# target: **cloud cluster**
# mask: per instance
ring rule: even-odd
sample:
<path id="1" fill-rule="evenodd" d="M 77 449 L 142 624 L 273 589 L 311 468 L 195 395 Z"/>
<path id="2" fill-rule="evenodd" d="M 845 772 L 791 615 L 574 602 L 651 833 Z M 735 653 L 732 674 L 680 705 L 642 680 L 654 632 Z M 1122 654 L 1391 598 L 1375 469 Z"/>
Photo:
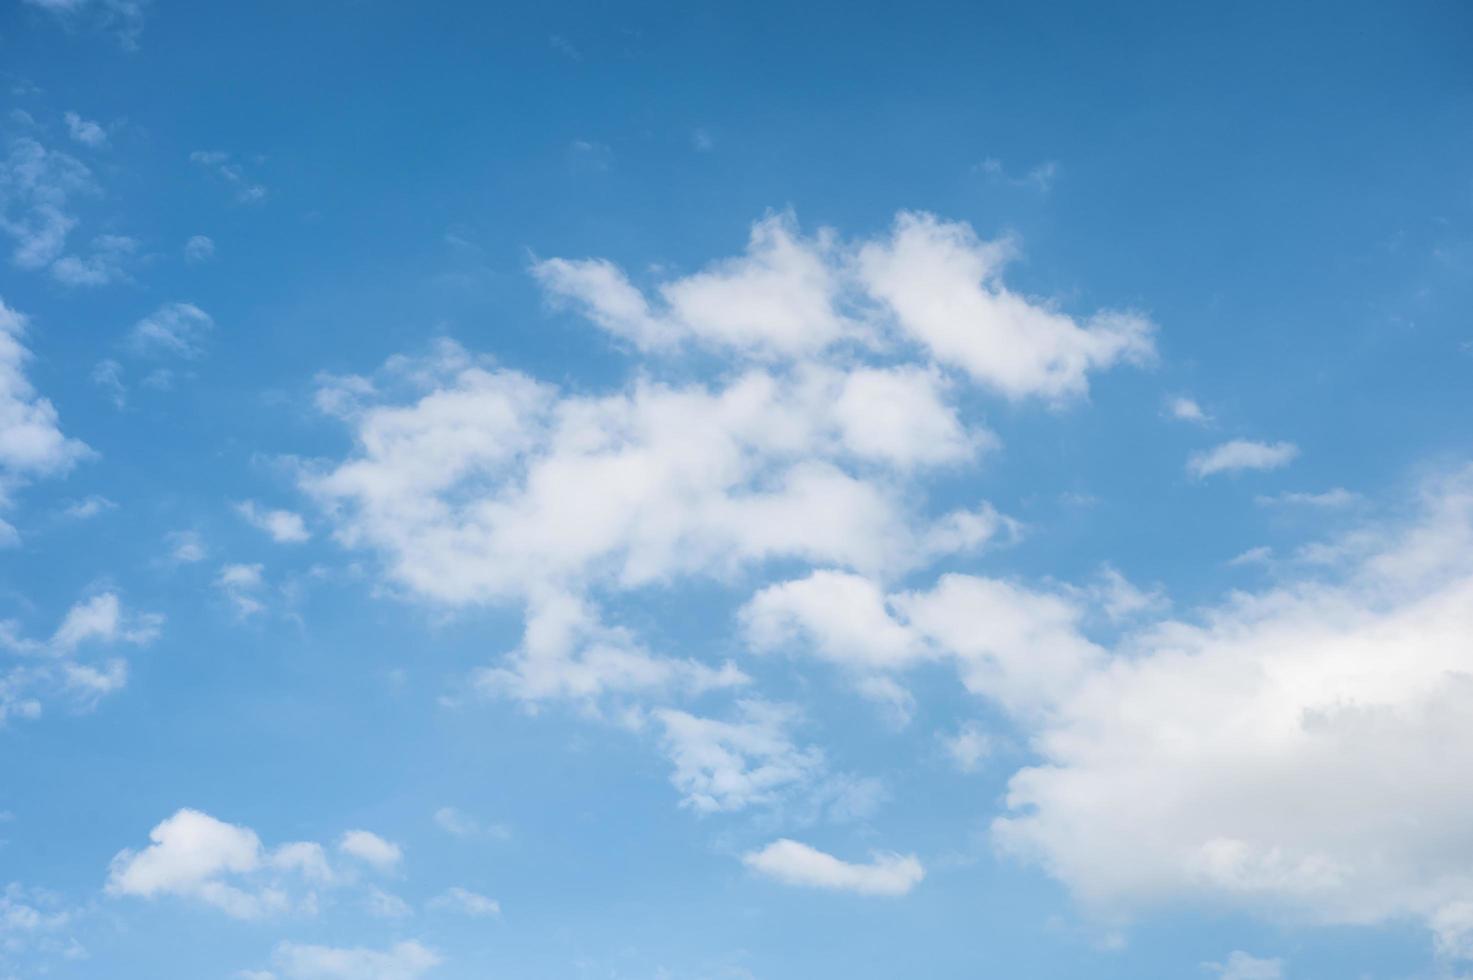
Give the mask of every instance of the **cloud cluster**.
<path id="1" fill-rule="evenodd" d="M 123 850 L 114 857 L 105 890 L 112 895 L 150 899 L 167 896 L 202 902 L 238 919 L 255 919 L 290 911 L 311 912 L 316 910 L 321 892 L 358 881 L 357 869 L 366 866 L 380 872 L 391 870 L 400 859 L 399 847 L 367 831 L 355 830 L 345 834 L 337 847 L 348 863 L 333 863 L 323 845 L 313 842 L 291 842 L 267 849 L 252 829 L 225 822 L 200 811 L 185 808 L 159 823 L 150 832 L 150 844 L 139 851 Z"/>
<path id="2" fill-rule="evenodd" d="M 9 665 L 0 670 L 0 725 L 10 717 L 34 718 L 42 714 L 44 698 L 61 697 L 79 710 L 92 709 L 101 698 L 122 688 L 127 680 L 127 662 L 122 656 L 90 657 L 88 652 L 123 645 L 144 646 L 154 641 L 162 630 L 163 618 L 160 614 L 132 612 L 124 608 L 116 592 L 104 592 L 73 604 L 48 640 L 27 638 L 14 620 L 0 621 L 0 652 L 8 654 Z"/>

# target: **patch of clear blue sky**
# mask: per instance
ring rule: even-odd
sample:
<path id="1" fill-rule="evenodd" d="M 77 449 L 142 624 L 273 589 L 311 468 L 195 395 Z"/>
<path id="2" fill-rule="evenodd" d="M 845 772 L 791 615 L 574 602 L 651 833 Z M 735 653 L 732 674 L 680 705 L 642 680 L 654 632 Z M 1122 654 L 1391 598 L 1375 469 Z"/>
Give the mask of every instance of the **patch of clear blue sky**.
<path id="1" fill-rule="evenodd" d="M 323 536 L 286 555 L 229 511 L 235 499 L 301 506 L 275 456 L 342 455 L 344 433 L 308 408 L 316 372 L 363 372 L 443 335 L 541 377 L 593 390 L 625 375 L 629 360 L 574 317 L 549 311 L 526 270 L 533 256 L 606 256 L 637 272 L 655 264 L 686 271 L 739 250 L 754 217 L 791 206 L 804 228 L 874 235 L 903 207 L 929 210 L 1022 243 L 1009 282 L 1077 311 L 1138 306 L 1161 325 L 1159 367 L 1095 375 L 1091 403 L 1060 413 L 977 400 L 1007 449 L 954 487 L 956 501 L 986 497 L 1035 528 L 1025 546 L 976 562 L 990 572 L 1078 581 L 1105 560 L 1190 607 L 1258 575 L 1223 563 L 1256 544 L 1291 548 L 1318 529 L 1257 505 L 1238 481 L 1193 485 L 1181 468 L 1187 452 L 1227 436 L 1294 440 L 1305 455 L 1264 490 L 1350 488 L 1376 499 L 1437 457 L 1466 453 L 1473 414 L 1473 9 L 1462 3 L 784 4 L 155 3 L 136 51 L 82 22 L 66 29 L 22 2 L 0 10 L 0 54 L 13 106 L 52 126 L 65 110 L 117 126 L 94 164 L 106 196 L 83 203 L 90 227 L 136 235 L 151 254 L 129 282 L 88 292 L 6 267 L 0 294 L 33 319 L 34 381 L 100 458 L 21 495 L 25 547 L 0 554 L 7 612 L 43 631 L 85 587 L 112 581 L 134 605 L 169 616 L 163 640 L 135 656 L 128 689 L 93 713 L 0 730 L 0 876 L 85 899 L 99 893 L 111 855 L 186 804 L 255 828 L 269 841 L 331 838 L 346 826 L 370 826 L 407 847 L 420 897 L 460 883 L 503 901 L 499 922 L 382 924 L 338 908 L 314 923 L 234 923 L 208 911 L 102 899 L 88 926 L 89 961 L 53 964 L 53 977 L 220 977 L 264 963 L 280 938 L 354 946 L 412 934 L 454 955 L 443 977 L 722 976 L 1189 977 L 1237 947 L 1290 958 L 1297 978 L 1406 975 L 1430 968 L 1425 938 L 1400 932 L 1297 929 L 1207 911 L 1150 917 L 1110 951 L 1045 875 L 992 856 L 981 835 L 1008 773 L 959 778 L 925 744 L 969 706 L 938 679 L 931 712 L 904 735 L 877 731 L 870 708 L 837 689 L 813 713 L 840 768 L 891 774 L 880 845 L 956 856 L 902 903 L 778 891 L 743 873 L 729 824 L 677 809 L 664 761 L 646 745 L 557 709 L 533 719 L 506 705 L 442 711 L 434 699 L 519 634 L 510 612 L 439 622 L 348 577 L 318 587 L 300 614 L 237 622 L 207 586 L 220 561 L 265 561 L 277 580 L 349 558 Z M 120 413 L 88 377 L 140 316 L 173 299 L 199 303 L 218 323 L 207 355 L 167 394 L 138 389 Z M 711 596 L 666 626 L 671 646 L 726 653 L 736 642 L 709 630 L 730 608 Z M 250 207 L 188 157 L 194 150 L 228 151 L 270 195 Z M 430 814 L 447 804 L 509 826 L 510 837 L 466 843 L 437 831 Z M 167 531 L 199 529 L 213 558 L 182 571 L 160 564 Z M 118 514 L 79 526 L 50 520 L 60 502 L 92 493 L 118 501 Z M 1162 423 L 1161 401 L 1178 392 L 1196 397 L 1216 419 L 1209 431 Z M 177 251 L 195 233 L 217 242 L 214 261 L 185 266 Z M 777 667 L 758 667 L 771 690 L 795 681 Z"/>

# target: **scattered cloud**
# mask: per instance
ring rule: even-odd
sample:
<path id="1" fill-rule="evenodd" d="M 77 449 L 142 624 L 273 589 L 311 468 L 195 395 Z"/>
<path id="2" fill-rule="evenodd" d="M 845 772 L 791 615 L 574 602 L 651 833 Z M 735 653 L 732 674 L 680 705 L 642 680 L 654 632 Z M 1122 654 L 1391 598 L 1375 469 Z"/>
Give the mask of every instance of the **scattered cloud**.
<path id="1" fill-rule="evenodd" d="M 233 563 L 222 566 L 216 578 L 216 586 L 232 604 L 237 615 L 243 619 L 265 611 L 266 606 L 261 597 L 264 586 L 264 566 L 260 563 Z"/>
<path id="2" fill-rule="evenodd" d="M 366 948 L 345 948 L 289 943 L 279 944 L 274 955 L 274 965 L 285 980 L 416 980 L 443 962 L 439 955 L 416 941 L 402 941 L 383 951 Z"/>
<path id="3" fill-rule="evenodd" d="M 187 240 L 183 248 L 183 255 L 187 262 L 196 263 L 207 261 L 214 256 L 216 249 L 213 239 L 204 235 L 194 235 Z"/>
<path id="4" fill-rule="evenodd" d="M 1195 453 L 1188 460 L 1187 469 L 1195 478 L 1202 479 L 1215 474 L 1237 472 L 1247 470 L 1271 470 L 1285 467 L 1299 455 L 1299 448 L 1291 442 L 1268 443 L 1237 439 L 1219 445 L 1209 450 Z"/>
<path id="5" fill-rule="evenodd" d="M 253 501 L 245 501 L 235 505 L 236 512 L 251 525 L 266 533 L 277 543 L 298 543 L 308 540 L 310 535 L 300 514 L 281 509 L 269 510 L 258 507 Z"/>
<path id="6" fill-rule="evenodd" d="M 1286 492 L 1275 495 L 1262 495 L 1255 497 L 1255 501 L 1261 505 L 1279 505 L 1302 506 L 1333 509 L 1353 506 L 1362 500 L 1360 495 L 1346 489 L 1337 487 L 1326 491 L 1317 493 L 1305 492 Z"/>
<path id="7" fill-rule="evenodd" d="M 1222 980 L 1283 980 L 1285 974 L 1282 960 L 1258 958 L 1241 951 L 1233 951 L 1225 962 L 1204 964 L 1205 968 L 1213 973 Z"/>
<path id="8" fill-rule="evenodd" d="M 87 26 L 114 34 L 120 44 L 127 50 L 135 50 L 143 30 L 147 12 L 153 0 L 24 0 L 28 5 L 51 13 L 66 27 Z"/>
<path id="9" fill-rule="evenodd" d="M 1196 400 L 1185 396 L 1177 396 L 1168 400 L 1166 407 L 1167 414 L 1174 419 L 1200 424 L 1210 423 L 1212 419 L 1199 404 Z"/>
<path id="10" fill-rule="evenodd" d="M 397 866 L 402 858 L 402 851 L 400 847 L 368 831 L 362 830 L 352 830 L 345 833 L 339 841 L 338 849 L 343 853 L 382 870 L 390 870 Z"/>
<path id="11" fill-rule="evenodd" d="M 738 810 L 756 803 L 772 802 L 781 790 L 806 783 L 820 772 L 823 760 L 819 750 L 794 746 L 787 732 L 799 716 L 793 707 L 749 699 L 738 702 L 738 718 L 732 722 L 703 718 L 669 708 L 655 712 L 664 730 L 663 743 L 675 767 L 671 780 L 683 795 L 682 804 L 704 813 Z"/>
<path id="12" fill-rule="evenodd" d="M 113 858 L 105 890 L 111 896 L 150 899 L 168 897 L 198 902 L 217 909 L 234 918 L 247 919 L 315 911 L 322 891 L 353 886 L 358 882 L 353 868 L 333 866 L 323 845 L 299 840 L 268 849 L 251 828 L 225 822 L 198 810 L 184 808 L 151 829 L 149 845 L 139 851 L 123 850 Z M 371 885 L 362 888 L 365 902 L 380 900 L 379 909 L 392 908 L 392 897 Z"/>
<path id="13" fill-rule="evenodd" d="M 75 112 L 68 111 L 64 115 L 64 120 L 70 136 L 74 141 L 92 148 L 99 148 L 107 145 L 108 139 L 106 131 L 100 124 L 83 118 Z"/>
<path id="14" fill-rule="evenodd" d="M 429 903 L 431 909 L 452 912 L 472 917 L 495 917 L 500 915 L 501 910 L 498 902 L 478 893 L 456 886 L 436 897 Z"/>
<path id="15" fill-rule="evenodd" d="M 204 355 L 204 339 L 214 327 L 214 320 L 197 306 L 186 302 L 169 302 L 136 323 L 129 335 L 129 343 L 136 353 L 153 356 L 175 356 L 194 360 Z"/>
<path id="16" fill-rule="evenodd" d="M 1045 161 L 1035 165 L 1019 176 L 1010 175 L 1000 160 L 988 157 L 973 169 L 984 175 L 992 183 L 1031 189 L 1042 195 L 1048 194 L 1058 176 L 1060 168 L 1056 161 Z"/>
<path id="17" fill-rule="evenodd" d="M 876 853 L 868 864 L 849 863 L 817 849 L 790 839 L 779 839 L 761 849 L 745 854 L 742 861 L 750 870 L 788 885 L 877 896 L 899 896 L 907 894 L 923 880 L 925 873 L 920 861 L 913 855 Z"/>
<path id="18" fill-rule="evenodd" d="M 270 194 L 267 188 L 248 174 L 245 166 L 239 162 L 228 152 L 216 150 L 196 150 L 189 155 L 190 162 L 215 174 L 232 190 L 236 201 L 243 204 L 259 204 L 265 201 Z"/>

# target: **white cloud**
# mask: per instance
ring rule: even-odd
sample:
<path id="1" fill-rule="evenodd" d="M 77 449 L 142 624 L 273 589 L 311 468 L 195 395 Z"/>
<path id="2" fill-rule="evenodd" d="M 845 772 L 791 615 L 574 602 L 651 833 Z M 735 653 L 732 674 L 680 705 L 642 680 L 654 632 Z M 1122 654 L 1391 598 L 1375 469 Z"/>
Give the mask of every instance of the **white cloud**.
<path id="1" fill-rule="evenodd" d="M 84 21 L 99 29 L 114 33 L 121 45 L 127 49 L 135 49 L 144 27 L 145 15 L 152 0 L 23 0 L 28 4 L 51 13 L 68 25 Z"/>
<path id="2" fill-rule="evenodd" d="M 1206 968 L 1212 971 L 1222 980 L 1281 980 L 1284 976 L 1283 960 L 1258 958 L 1241 951 L 1233 951 L 1225 962 L 1205 964 Z"/>
<path id="3" fill-rule="evenodd" d="M 107 144 L 107 134 L 103 127 L 94 121 L 85 119 L 75 112 L 68 111 L 63 115 L 69 134 L 74 141 L 93 148 L 97 148 Z"/>
<path id="4" fill-rule="evenodd" d="M 65 507 L 62 512 L 67 518 L 75 520 L 88 520 L 101 514 L 118 508 L 117 503 L 101 495 L 93 494 L 81 500 L 72 502 Z"/>
<path id="5" fill-rule="evenodd" d="M 1238 439 L 1221 444 L 1211 449 L 1192 454 L 1187 463 L 1188 472 L 1199 479 L 1218 473 L 1248 470 L 1271 470 L 1286 466 L 1299 455 L 1298 446 L 1288 442 L 1267 443 Z"/>
<path id="6" fill-rule="evenodd" d="M 239 919 L 254 919 L 293 912 L 312 914 L 319 905 L 319 890 L 349 887 L 357 882 L 356 872 L 350 867 L 334 868 L 323 845 L 308 841 L 290 842 L 268 849 L 250 828 L 221 821 L 201 811 L 185 808 L 158 824 L 150 833 L 150 844 L 140 851 L 122 850 L 113 859 L 106 888 L 109 895 L 151 899 L 171 897 L 200 902 Z M 361 897 L 369 911 L 393 917 L 408 910 L 401 900 L 372 886 L 363 887 Z"/>
<path id="7" fill-rule="evenodd" d="M 367 830 L 352 830 L 345 833 L 339 841 L 338 847 L 341 852 L 366 863 L 382 871 L 394 869 L 402 859 L 402 848 Z"/>
<path id="8" fill-rule="evenodd" d="M 308 540 L 310 536 L 303 519 L 299 514 L 281 509 L 269 510 L 258 507 L 254 501 L 244 501 L 236 505 L 237 512 L 250 524 L 266 533 L 277 543 L 298 543 Z"/>
<path id="9" fill-rule="evenodd" d="M 396 358 L 379 378 L 325 378 L 318 404 L 352 424 L 357 446 L 348 459 L 306 471 L 301 485 L 324 506 L 341 542 L 382 554 L 390 577 L 415 595 L 453 605 L 492 601 L 517 601 L 527 609 L 527 637 L 508 663 L 478 676 L 479 686 L 529 700 L 565 696 L 591 698 L 606 690 L 696 689 L 739 682 L 738 674 L 657 656 L 622 629 L 604 624 L 589 593 L 669 583 L 683 576 L 725 577 L 762 562 L 793 558 L 873 571 L 905 569 L 947 553 L 976 550 L 1013 526 L 987 505 L 928 520 L 908 492 L 920 468 L 967 458 L 992 438 L 983 430 L 967 430 L 944 404 L 940 380 L 933 372 L 903 369 L 843 371 L 817 364 L 775 372 L 759 368 L 738 374 L 720 387 L 663 385 L 646 379 L 606 395 L 567 395 L 515 372 L 491 368 L 450 343 L 427 359 Z M 899 410 L 880 427 L 846 391 L 855 386 L 896 395 Z M 383 391 L 406 386 L 408 403 Z"/>
<path id="10" fill-rule="evenodd" d="M 70 208 L 74 197 L 98 193 L 91 171 L 84 164 L 67 154 L 46 148 L 34 139 L 23 137 L 10 141 L 8 155 L 0 164 L 0 230 L 13 239 L 15 246 L 11 256 L 13 264 L 22 269 L 43 269 L 62 256 L 68 236 L 79 222 Z"/>
<path id="11" fill-rule="evenodd" d="M 101 698 L 126 686 L 128 662 L 119 656 L 111 656 L 91 662 L 81 659 L 85 651 L 125 644 L 140 646 L 153 642 L 160 634 L 164 618 L 159 614 L 135 612 L 125 609 L 115 593 L 103 592 L 74 604 L 66 613 L 48 641 L 27 638 L 14 621 L 0 621 L 0 651 L 10 651 L 20 662 L 0 670 L 0 726 L 12 715 L 30 720 L 40 716 L 43 698 L 64 697 L 78 710 L 94 708 Z"/>
<path id="12" fill-rule="evenodd" d="M 183 253 L 187 262 L 197 263 L 206 261 L 213 257 L 216 249 L 214 241 L 210 237 L 203 235 L 194 235 L 187 240 L 183 248 Z"/>
<path id="13" fill-rule="evenodd" d="M 907 894 L 923 880 L 925 872 L 920 862 L 914 855 L 887 853 L 874 854 L 869 864 L 849 863 L 797 841 L 780 839 L 759 850 L 745 854 L 742 861 L 753 871 L 789 885 L 880 896 L 898 896 Z"/>
<path id="14" fill-rule="evenodd" d="M 1167 411 L 1170 416 L 1178 420 L 1202 424 L 1212 421 L 1211 417 L 1202 409 L 1198 402 L 1189 397 L 1179 396 L 1170 399 L 1167 404 Z"/>
<path id="15" fill-rule="evenodd" d="M 235 563 L 222 566 L 216 578 L 216 585 L 230 602 L 239 616 L 244 618 L 266 611 L 266 606 L 261 596 L 264 585 L 263 565 L 259 563 Z M 183 544 L 182 549 L 186 554 L 196 542 Z M 175 555 L 179 555 L 181 549 L 176 549 Z"/>
<path id="16" fill-rule="evenodd" d="M 738 810 L 757 803 L 771 803 L 780 791 L 809 782 L 822 770 L 823 756 L 817 749 L 796 747 L 787 732 L 799 715 L 793 707 L 749 699 L 738 702 L 738 718 L 732 722 L 700 717 L 670 708 L 654 712 L 664 729 L 663 743 L 675 767 L 671 780 L 683 795 L 682 804 L 704 813 Z"/>
<path id="17" fill-rule="evenodd" d="M 280 943 L 274 954 L 275 966 L 286 980 L 417 980 L 443 961 L 439 955 L 416 941 L 402 941 L 383 951 L 366 948 L 342 948 L 291 943 Z"/>
<path id="18" fill-rule="evenodd" d="M 1087 611 L 1073 595 L 1029 589 L 1011 582 L 966 575 L 944 575 L 931 591 L 884 594 L 872 583 L 851 573 L 817 571 L 802 579 L 763 588 L 743 609 L 740 617 L 747 638 L 757 650 L 784 648 L 811 653 L 861 673 L 904 670 L 925 660 L 951 660 L 969 691 L 991 697 L 1022 714 L 1040 710 L 1083 677 L 1104 657 L 1103 651 L 1081 635 L 1078 628 Z M 1086 592 L 1078 597 L 1109 603 L 1109 593 Z"/>
<path id="19" fill-rule="evenodd" d="M 450 888 L 445 892 L 430 901 L 430 905 L 432 909 L 454 912 L 473 917 L 494 917 L 500 915 L 501 910 L 498 902 L 478 893 L 457 886 Z"/>
<path id="20" fill-rule="evenodd" d="M 995 739 L 975 723 L 967 723 L 953 735 L 943 737 L 942 742 L 944 747 L 958 769 L 964 772 L 975 772 L 995 751 Z"/>
<path id="21" fill-rule="evenodd" d="M 967 224 L 945 222 L 929 214 L 901 213 L 889 241 L 868 243 L 858 251 L 858 270 L 867 291 L 891 312 L 900 332 L 923 345 L 940 363 L 965 370 L 975 381 L 1014 399 L 1038 397 L 1056 401 L 1086 394 L 1088 372 L 1121 363 L 1145 363 L 1154 357 L 1151 322 L 1134 313 L 1102 311 L 1081 326 L 1068 316 L 1009 291 L 1001 282 L 1001 270 L 1013 251 L 1007 242 L 982 242 Z"/>
<path id="22" fill-rule="evenodd" d="M 136 323 L 129 336 L 131 346 L 140 353 L 156 356 L 169 355 L 192 359 L 202 356 L 204 339 L 214 326 L 214 320 L 196 305 L 183 302 L 171 302 L 162 306 Z"/>
<path id="23" fill-rule="evenodd" d="M 1191 897 L 1332 923 L 1363 924 L 1410 918 L 1425 921 L 1445 946 L 1473 884 L 1473 852 L 1463 816 L 1473 808 L 1473 787 L 1460 775 L 1473 765 L 1473 686 L 1466 668 L 1473 628 L 1473 469 L 1438 481 L 1425 492 L 1421 518 L 1407 525 L 1365 527 L 1337 545 L 1333 579 L 1304 578 L 1254 594 L 1238 594 L 1190 622 L 1166 621 L 1132 635 L 1115 658 L 1093 665 L 1074 685 L 1057 691 L 1046 715 L 1027 726 L 1040 763 L 1016 774 L 1009 783 L 1008 812 L 992 825 L 996 840 L 1009 852 L 1037 861 L 1091 907 L 1119 912 Z"/>
<path id="24" fill-rule="evenodd" d="M 251 918 L 287 908 L 286 894 L 272 887 L 245 889 L 229 881 L 260 871 L 267 861 L 260 839 L 248 828 L 222 822 L 197 810 L 182 809 L 150 831 L 151 844 L 141 852 L 125 850 L 114 857 L 106 889 L 110 894 L 152 898 L 165 894 L 198 899 L 238 918 Z"/>
<path id="25" fill-rule="evenodd" d="M 1262 494 L 1254 499 L 1261 505 L 1293 505 L 1333 509 L 1349 507 L 1361 501 L 1360 495 L 1339 487 L 1318 493 L 1308 492 L 1286 492 L 1271 496 Z"/>
<path id="26" fill-rule="evenodd" d="M 178 531 L 169 533 L 166 539 L 169 547 L 169 561 L 180 564 L 188 564 L 198 562 L 204 559 L 207 553 L 200 536 L 197 532 L 189 531 Z"/>
<path id="27" fill-rule="evenodd" d="M 31 479 L 65 474 L 79 461 L 91 456 L 91 450 L 81 442 L 67 437 L 60 429 L 58 413 L 50 401 L 39 395 L 27 377 L 26 366 L 33 356 L 23 342 L 27 324 L 25 317 L 8 307 L 0 299 L 0 506 L 7 504 L 14 490 Z"/>
<path id="28" fill-rule="evenodd" d="M 659 284 L 654 305 L 614 264 L 602 259 L 551 259 L 537 263 L 532 271 L 552 297 L 572 302 L 598 326 L 648 351 L 667 351 L 689 342 L 760 358 L 811 358 L 840 343 L 874 346 L 888 329 L 923 345 L 940 365 L 962 369 L 976 381 L 1012 398 L 1041 397 L 1056 401 L 1086 393 L 1088 372 L 1123 362 L 1142 363 L 1154 358 L 1151 323 L 1135 313 L 1103 312 L 1082 326 L 1066 315 L 1006 290 L 999 274 L 1013 250 L 1009 242 L 982 242 L 966 224 L 944 222 L 931 215 L 905 212 L 898 215 L 891 239 L 846 246 L 829 230 L 805 240 L 791 214 L 771 215 L 754 224 L 746 255 L 717 263 L 698 273 Z"/>

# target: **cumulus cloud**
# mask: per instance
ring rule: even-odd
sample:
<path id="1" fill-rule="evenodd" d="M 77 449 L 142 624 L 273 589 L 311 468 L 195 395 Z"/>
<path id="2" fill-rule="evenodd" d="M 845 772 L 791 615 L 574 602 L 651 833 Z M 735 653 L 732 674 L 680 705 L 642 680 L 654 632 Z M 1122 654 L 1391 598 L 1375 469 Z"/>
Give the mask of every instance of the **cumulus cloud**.
<path id="1" fill-rule="evenodd" d="M 1185 396 L 1177 396 L 1168 400 L 1166 410 L 1171 417 L 1178 420 L 1202 424 L 1213 421 L 1196 400 Z"/>
<path id="2" fill-rule="evenodd" d="M 993 824 L 994 837 L 1006 851 L 1038 862 L 1095 908 L 1138 908 L 1190 896 L 1333 923 L 1370 923 L 1418 917 L 1448 946 L 1473 883 L 1473 844 L 1462 816 L 1473 804 L 1473 792 L 1459 775 L 1471 763 L 1461 747 L 1473 744 L 1473 686 L 1467 670 L 1468 638 L 1473 631 L 1473 471 L 1464 470 L 1426 488 L 1420 518 L 1405 525 L 1364 528 L 1340 544 L 1337 578 L 1289 581 L 1261 593 L 1239 594 L 1194 622 L 1165 621 L 1132 636 L 1118 657 L 1090 668 L 1077 683 L 1057 693 L 1046 717 L 1030 728 L 1041 762 L 1014 775 L 1008 787 L 1008 812 Z"/>
<path id="3" fill-rule="evenodd" d="M 201 811 L 185 808 L 160 823 L 150 831 L 150 844 L 141 850 L 122 850 L 112 861 L 106 889 L 110 895 L 150 899 L 172 897 L 201 902 L 238 919 L 254 919 L 295 911 L 313 911 L 317 906 L 319 890 L 353 884 L 356 878 L 351 868 L 334 868 L 323 845 L 305 840 L 267 848 L 252 829 L 223 821 Z M 364 831 L 354 831 L 343 840 L 372 838 L 381 845 L 393 846 Z M 363 894 L 371 901 L 376 892 L 370 885 Z"/>
<path id="4" fill-rule="evenodd" d="M 960 369 L 977 382 L 1012 398 L 1039 397 L 1056 401 L 1086 393 L 1088 373 L 1120 363 L 1146 363 L 1154 357 L 1153 325 L 1139 314 L 1117 311 L 1097 313 L 1084 323 L 1006 289 L 1000 275 L 1013 250 L 1007 242 L 983 242 L 966 224 L 945 222 L 929 214 L 904 213 L 898 217 L 889 240 L 866 243 L 858 253 L 859 274 L 869 295 L 889 310 L 902 333 L 923 346 L 940 363 Z"/>
<path id="5" fill-rule="evenodd" d="M 1238 439 L 1221 444 L 1211 449 L 1191 454 L 1187 464 L 1187 471 L 1199 479 L 1220 473 L 1248 470 L 1271 470 L 1286 466 L 1299 455 L 1299 448 L 1291 442 L 1268 443 Z"/>
<path id="6" fill-rule="evenodd" d="M 779 839 L 758 850 L 745 854 L 742 861 L 749 869 L 788 885 L 877 896 L 899 896 L 907 894 L 923 880 L 925 874 L 922 864 L 915 856 L 890 853 L 876 853 L 868 864 L 850 863 L 794 840 Z"/>
<path id="7" fill-rule="evenodd" d="M 275 966 L 286 980 L 417 980 L 442 962 L 441 956 L 417 941 L 402 941 L 384 950 L 358 947 L 344 948 L 283 942 L 276 949 L 274 956 Z"/>
<path id="8" fill-rule="evenodd" d="M 300 514 L 282 509 L 267 509 L 259 507 L 254 501 L 246 501 L 236 504 L 236 510 L 246 522 L 269 535 L 277 543 L 298 543 L 308 540 L 310 535 Z"/>
<path id="9" fill-rule="evenodd" d="M 341 852 L 381 870 L 390 870 L 397 866 L 402 858 L 402 849 L 397 845 L 371 832 L 363 830 L 352 830 L 345 833 L 339 841 L 338 848 Z"/>
<path id="10" fill-rule="evenodd" d="M 963 425 L 947 405 L 941 380 L 928 370 L 844 370 L 817 363 L 779 371 L 753 367 L 718 385 L 668 385 L 645 379 L 604 395 L 568 395 L 526 376 L 486 364 L 453 344 L 442 344 L 431 358 L 394 360 L 380 378 L 325 378 L 318 403 L 353 426 L 356 450 L 338 465 L 308 469 L 302 487 L 323 505 L 342 543 L 379 552 L 391 578 L 414 594 L 449 605 L 514 600 L 527 608 L 527 638 L 508 664 L 479 676 L 479 685 L 529 700 L 555 696 L 592 697 L 604 689 L 703 688 L 740 682 L 733 672 L 656 657 L 625 631 L 604 625 L 590 591 L 624 591 L 690 577 L 724 577 L 771 560 L 796 559 L 877 571 L 912 567 L 942 554 L 974 550 L 1009 532 L 1009 522 L 986 505 L 928 520 L 903 490 L 921 469 L 968 459 L 991 435 Z M 896 412 L 878 425 L 861 397 L 866 390 L 895 396 Z M 392 397 L 384 388 L 408 388 L 409 399 Z"/>
<path id="11" fill-rule="evenodd" d="M 692 343 L 764 358 L 811 357 L 839 343 L 871 347 L 889 337 L 921 344 L 937 364 L 963 371 L 973 380 L 1013 398 L 1040 397 L 1056 401 L 1086 393 L 1088 372 L 1123 362 L 1143 363 L 1154 357 L 1151 322 L 1132 312 L 1102 312 L 1085 323 L 1005 289 L 1000 275 L 1013 250 L 1009 242 L 983 242 L 969 226 L 921 213 L 900 213 L 889 239 L 845 245 L 828 229 L 805 239 L 791 214 L 770 215 L 754 225 L 746 253 L 693 274 L 660 283 L 655 304 L 615 264 L 603 259 L 548 259 L 532 269 L 551 297 L 572 303 L 600 327 L 646 350 L 661 351 Z"/>

